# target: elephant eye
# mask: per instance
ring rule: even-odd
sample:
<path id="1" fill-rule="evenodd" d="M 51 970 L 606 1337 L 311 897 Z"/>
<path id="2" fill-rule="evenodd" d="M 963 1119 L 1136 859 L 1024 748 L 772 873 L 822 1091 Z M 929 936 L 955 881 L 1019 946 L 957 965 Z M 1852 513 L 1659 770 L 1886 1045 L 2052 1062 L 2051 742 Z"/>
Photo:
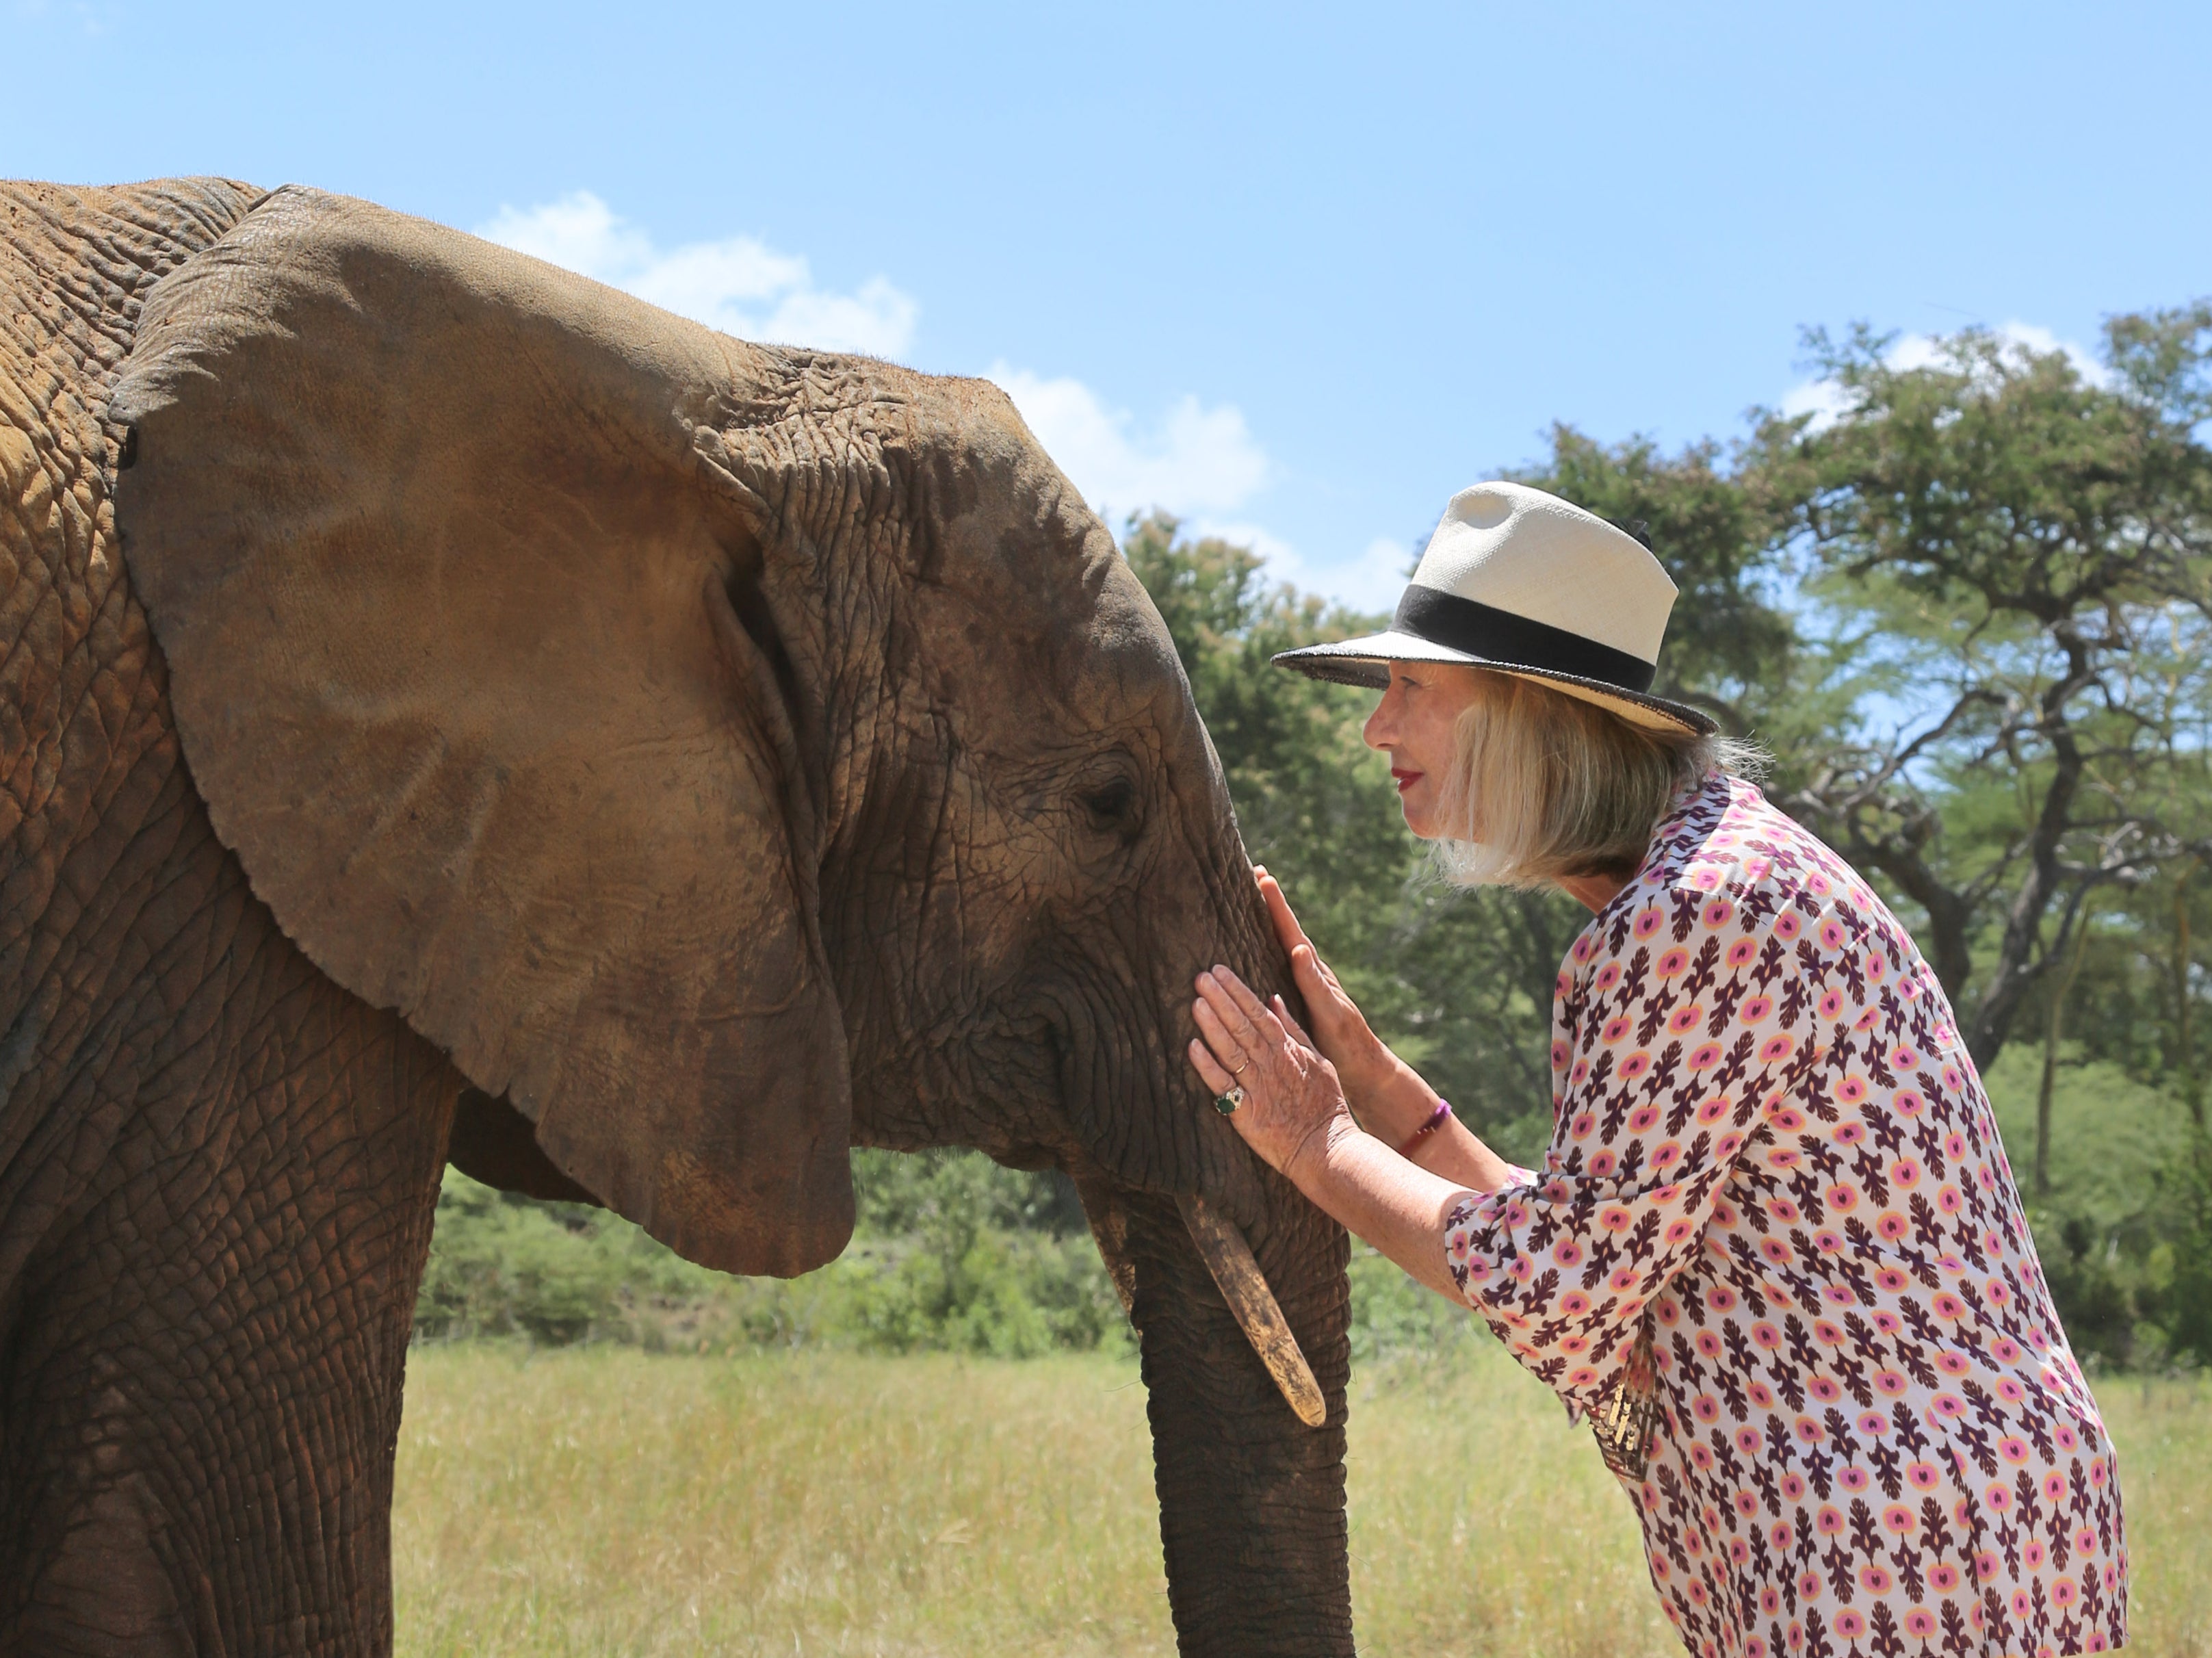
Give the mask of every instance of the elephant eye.
<path id="1" fill-rule="evenodd" d="M 1079 800 L 1093 827 L 1103 832 L 1128 835 L 1137 827 L 1138 792 L 1134 781 L 1125 775 L 1117 777 L 1081 793 Z"/>

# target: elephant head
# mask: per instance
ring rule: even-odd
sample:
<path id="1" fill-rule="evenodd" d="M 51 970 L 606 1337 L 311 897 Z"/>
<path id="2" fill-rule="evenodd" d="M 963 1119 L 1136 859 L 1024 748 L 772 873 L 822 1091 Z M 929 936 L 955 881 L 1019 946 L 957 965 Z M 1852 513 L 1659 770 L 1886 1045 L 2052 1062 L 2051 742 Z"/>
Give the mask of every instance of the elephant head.
<path id="1" fill-rule="evenodd" d="M 150 295 L 112 411 L 132 432 L 117 501 L 125 555 L 168 660 L 178 730 L 214 824 L 286 932 L 331 979 L 404 1019 L 516 1114 L 561 1175 L 695 1260 L 739 1272 L 801 1272 L 837 1254 L 854 1222 L 848 1147 L 959 1144 L 1073 1175 L 1142 1334 L 1173 1606 L 1186 1650 L 1348 1651 L 1342 1474 L 1346 1303 L 1343 1236 L 1248 1157 L 1204 1104 L 1180 1056 L 1193 975 L 1221 959 L 1287 993 L 1214 759 L 1164 625 L 1106 533 L 994 388 L 862 360 L 744 344 L 524 257 L 362 203 L 295 188 L 281 191 Z M 1291 1382 L 1311 1358 L 1302 1424 L 1254 1350 Z"/>

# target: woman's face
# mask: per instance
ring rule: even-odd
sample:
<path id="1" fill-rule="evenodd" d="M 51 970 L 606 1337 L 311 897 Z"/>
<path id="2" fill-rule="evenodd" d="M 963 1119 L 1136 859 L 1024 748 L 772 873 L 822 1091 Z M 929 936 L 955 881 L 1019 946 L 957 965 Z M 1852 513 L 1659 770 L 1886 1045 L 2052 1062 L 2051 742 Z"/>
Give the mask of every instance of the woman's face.
<path id="1" fill-rule="evenodd" d="M 1364 738 L 1370 746 L 1389 753 L 1406 821 L 1415 835 L 1430 840 L 1442 833 L 1442 791 L 1452 761 L 1458 717 L 1480 695 L 1474 670 L 1449 665 L 1394 660 L 1389 685 L 1364 726 Z"/>

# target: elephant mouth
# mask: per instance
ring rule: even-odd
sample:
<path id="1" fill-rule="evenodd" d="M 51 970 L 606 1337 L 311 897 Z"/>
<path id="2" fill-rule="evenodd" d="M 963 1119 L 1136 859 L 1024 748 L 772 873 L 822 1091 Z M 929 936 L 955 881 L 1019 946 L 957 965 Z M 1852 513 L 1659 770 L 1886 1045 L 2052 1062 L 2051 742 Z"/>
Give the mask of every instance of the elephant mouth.
<path id="1" fill-rule="evenodd" d="M 1243 1236 L 1232 1221 L 1213 1211 L 1197 1195 L 1178 1196 L 1181 1214 L 1210 1272 L 1255 1351 L 1293 1412 L 1310 1428 L 1320 1429 L 1327 1420 L 1326 1404 L 1319 1385 Z"/>

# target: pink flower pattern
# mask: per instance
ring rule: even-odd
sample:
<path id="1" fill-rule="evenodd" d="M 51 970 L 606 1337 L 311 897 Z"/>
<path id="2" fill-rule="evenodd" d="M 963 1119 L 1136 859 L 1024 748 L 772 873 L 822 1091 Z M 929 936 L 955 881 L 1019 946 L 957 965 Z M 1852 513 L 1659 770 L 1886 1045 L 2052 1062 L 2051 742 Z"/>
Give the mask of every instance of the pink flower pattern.
<path id="1" fill-rule="evenodd" d="M 1639 1511 L 1654 1586 L 1689 1650 L 1705 1658 L 1859 1658 L 2106 1651 L 2124 1640 L 2127 1565 L 2116 1463 L 2094 1403 L 2054 1313 L 1987 1098 L 1939 984 L 1905 930 L 1846 865 L 1747 783 L 1713 774 L 1677 800 L 1636 878 L 1578 937 L 1557 981 L 1552 1053 L 1555 1129 L 1542 1170 L 1452 1208 L 1445 1237 L 1451 1276 L 1500 1339 L 1578 1416 L 1649 1421 L 1648 1438 L 1607 1455 Z"/>

